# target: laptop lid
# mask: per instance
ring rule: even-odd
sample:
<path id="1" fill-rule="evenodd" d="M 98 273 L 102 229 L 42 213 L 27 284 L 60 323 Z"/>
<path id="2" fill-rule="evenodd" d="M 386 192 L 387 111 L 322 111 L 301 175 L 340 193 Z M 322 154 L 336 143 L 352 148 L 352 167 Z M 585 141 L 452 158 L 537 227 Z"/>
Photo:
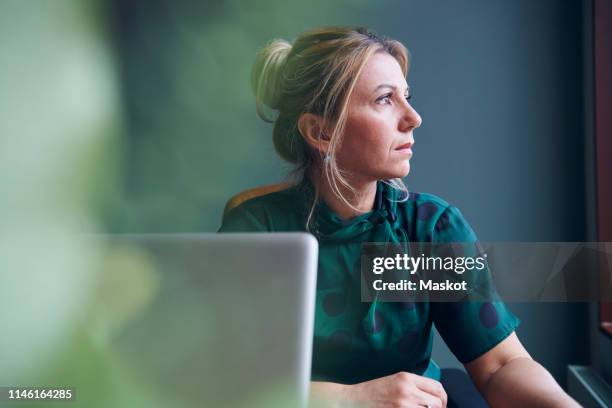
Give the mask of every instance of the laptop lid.
<path id="1" fill-rule="evenodd" d="M 145 390 L 159 406 L 189 407 L 294 406 L 305 405 L 309 388 L 313 330 L 318 244 L 312 235 L 304 233 L 225 233 L 221 234 L 153 235 L 125 235 L 105 237 L 105 256 L 111 259 L 118 254 L 131 254 L 132 263 L 111 263 L 106 273 L 115 277 L 109 287 L 127 285 L 139 304 L 108 337 L 108 348 L 121 365 L 126 376 L 135 386 Z M 107 300 L 113 301 L 111 289 Z"/>

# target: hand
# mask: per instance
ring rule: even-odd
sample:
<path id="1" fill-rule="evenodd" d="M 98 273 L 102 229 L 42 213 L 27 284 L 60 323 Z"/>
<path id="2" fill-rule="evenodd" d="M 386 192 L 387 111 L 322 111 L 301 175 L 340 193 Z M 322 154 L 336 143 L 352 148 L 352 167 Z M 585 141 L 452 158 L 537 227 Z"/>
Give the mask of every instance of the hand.
<path id="1" fill-rule="evenodd" d="M 361 383 L 347 386 L 344 391 L 345 399 L 349 406 L 380 408 L 387 407 L 416 407 L 445 408 L 447 404 L 447 395 L 440 382 L 429 378 L 406 372 L 399 372 L 392 375 Z"/>

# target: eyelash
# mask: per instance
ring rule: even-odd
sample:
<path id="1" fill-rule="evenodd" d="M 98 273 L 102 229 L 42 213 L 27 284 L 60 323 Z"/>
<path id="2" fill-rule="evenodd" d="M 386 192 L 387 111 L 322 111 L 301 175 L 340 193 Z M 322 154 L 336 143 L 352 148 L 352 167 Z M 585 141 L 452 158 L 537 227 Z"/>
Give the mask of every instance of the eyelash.
<path id="1" fill-rule="evenodd" d="M 376 101 L 380 101 L 385 99 L 388 98 L 389 98 L 394 94 L 390 93 L 383 96 Z M 406 101 L 410 101 L 412 97 L 412 95 L 407 95 L 409 96 L 405 97 Z M 386 102 L 385 104 L 387 104 Z"/>

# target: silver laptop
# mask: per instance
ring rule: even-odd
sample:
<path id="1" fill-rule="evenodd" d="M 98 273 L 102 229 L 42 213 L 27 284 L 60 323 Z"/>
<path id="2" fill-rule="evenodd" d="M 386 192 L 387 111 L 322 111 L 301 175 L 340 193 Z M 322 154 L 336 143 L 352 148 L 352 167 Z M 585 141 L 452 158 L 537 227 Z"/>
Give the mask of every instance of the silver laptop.
<path id="1" fill-rule="evenodd" d="M 214 234 L 106 236 L 105 255 L 111 259 L 118 254 L 127 254 L 138 261 L 124 262 L 117 285 L 124 281 L 141 305 L 109 336 L 109 348 L 134 386 L 145 391 L 149 406 L 198 407 L 285 407 L 306 405 L 309 386 L 314 318 L 318 242 L 307 233 L 224 233 Z"/>

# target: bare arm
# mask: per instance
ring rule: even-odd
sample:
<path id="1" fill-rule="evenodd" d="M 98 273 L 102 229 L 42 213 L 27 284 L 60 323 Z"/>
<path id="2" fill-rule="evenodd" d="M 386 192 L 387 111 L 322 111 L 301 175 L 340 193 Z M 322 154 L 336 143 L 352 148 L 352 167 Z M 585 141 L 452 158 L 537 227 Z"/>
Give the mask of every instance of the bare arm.
<path id="1" fill-rule="evenodd" d="M 577 403 L 567 395 L 545 368 L 532 359 L 520 342 L 517 335 L 513 333 L 486 353 L 465 366 L 477 388 L 491 406 L 495 408 L 512 407 L 580 407 Z"/>

